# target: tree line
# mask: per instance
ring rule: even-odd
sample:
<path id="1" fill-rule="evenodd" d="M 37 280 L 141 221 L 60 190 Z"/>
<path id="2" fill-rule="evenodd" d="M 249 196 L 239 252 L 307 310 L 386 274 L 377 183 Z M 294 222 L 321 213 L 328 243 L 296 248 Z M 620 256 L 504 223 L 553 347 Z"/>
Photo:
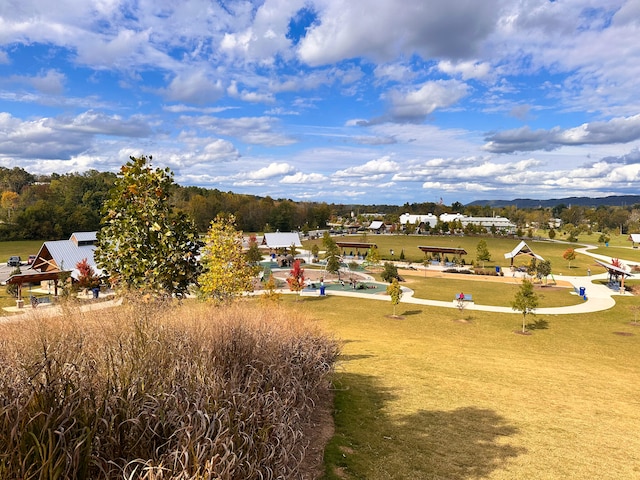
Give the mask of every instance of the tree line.
<path id="1" fill-rule="evenodd" d="M 566 232 L 588 230 L 627 233 L 640 231 L 640 205 L 622 207 L 602 206 L 595 208 L 559 204 L 552 208 L 523 209 L 512 206 L 497 208 L 486 205 L 464 205 L 458 201 L 448 205 L 432 202 L 421 202 L 392 205 L 343 204 L 320 202 L 296 202 L 290 199 L 263 197 L 191 186 L 184 187 L 176 184 L 170 194 L 170 201 L 177 211 L 187 214 L 194 222 L 199 232 L 206 232 L 211 222 L 220 214 L 233 214 L 239 229 L 246 232 L 259 232 L 325 229 L 328 221 L 339 223 L 346 220 L 364 224 L 373 218 L 363 216 L 364 213 L 378 213 L 377 219 L 397 226 L 400 214 L 459 213 L 470 216 L 504 216 L 523 229 L 532 227 L 550 229 L 556 220 L 560 219 Z M 92 231 L 100 229 L 102 219 L 101 210 L 116 179 L 115 173 L 92 170 L 81 173 L 34 175 L 19 167 L 10 168 L 0 167 L 0 241 L 28 239 L 65 239 L 76 231 Z"/>

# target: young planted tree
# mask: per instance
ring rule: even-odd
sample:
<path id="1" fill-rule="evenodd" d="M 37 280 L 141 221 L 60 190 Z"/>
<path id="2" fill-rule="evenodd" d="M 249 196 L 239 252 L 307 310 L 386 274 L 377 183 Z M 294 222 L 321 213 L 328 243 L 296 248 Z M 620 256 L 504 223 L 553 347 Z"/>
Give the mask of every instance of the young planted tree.
<path id="1" fill-rule="evenodd" d="M 539 300 L 537 295 L 534 291 L 534 287 L 532 282 L 526 279 L 524 279 L 511 304 L 513 310 L 521 312 L 523 317 L 522 324 L 522 333 L 526 333 L 526 316 L 529 314 L 533 314 L 534 310 L 537 308 Z"/>
<path id="2" fill-rule="evenodd" d="M 299 259 L 294 261 L 292 268 L 289 273 L 289 277 L 287 278 L 287 282 L 291 291 L 299 293 L 304 287 L 305 283 L 304 270 L 301 266 L 301 263 Z"/>
<path id="3" fill-rule="evenodd" d="M 200 291 L 203 296 L 210 299 L 219 304 L 232 300 L 245 292 L 253 290 L 253 269 L 248 263 L 242 247 L 242 232 L 237 231 L 235 227 L 235 217 L 231 215 L 227 216 L 219 215 L 211 223 L 202 248 L 202 263 L 204 271 L 199 278 Z"/>
<path id="4" fill-rule="evenodd" d="M 103 227 L 98 233 L 98 244 L 94 255 L 97 265 L 102 268 L 113 286 L 122 291 L 135 291 L 159 296 L 174 295 L 181 297 L 187 293 L 189 286 L 196 282 L 201 270 L 197 257 L 201 246 L 195 224 L 183 213 L 176 213 L 170 202 L 171 194 L 174 187 L 173 174 L 167 169 L 151 168 L 151 157 L 142 156 L 138 158 L 133 157 L 122 167 L 103 207 Z"/>
<path id="5" fill-rule="evenodd" d="M 396 317 L 396 305 L 398 305 L 401 299 L 402 295 L 402 290 L 397 278 L 394 278 L 386 290 L 387 295 L 391 296 L 391 300 L 393 307 L 393 316 Z"/>
<path id="6" fill-rule="evenodd" d="M 337 274 L 339 278 L 340 260 L 340 250 L 335 241 L 329 234 L 330 233 L 326 232 L 323 237 L 323 245 L 325 249 L 325 258 L 327 262 L 326 267 L 327 272 Z"/>
<path id="7" fill-rule="evenodd" d="M 100 278 L 95 273 L 93 267 L 89 264 L 86 258 L 79 262 L 75 265 L 79 272 L 77 285 L 79 289 L 84 289 L 88 290 L 96 288 L 100 285 Z"/>
<path id="8" fill-rule="evenodd" d="M 551 273 L 552 272 L 551 263 L 549 260 L 543 260 L 538 263 L 536 273 L 537 277 L 540 279 L 541 283 L 543 277 L 545 281 L 545 285 L 547 282 L 547 278 Z"/>
<path id="9" fill-rule="evenodd" d="M 256 234 L 249 235 L 249 244 L 248 249 L 246 253 L 246 259 L 249 264 L 254 265 L 258 265 L 262 259 L 262 255 L 259 249 Z"/>
<path id="10" fill-rule="evenodd" d="M 484 261 L 491 261 L 491 255 L 488 248 L 486 240 L 482 239 L 477 243 L 476 254 L 476 260 L 482 263 L 484 269 Z"/>
<path id="11" fill-rule="evenodd" d="M 576 259 L 576 254 L 574 249 L 572 248 L 568 248 L 563 254 L 563 258 L 569 262 L 569 269 L 571 269 L 571 262 Z"/>

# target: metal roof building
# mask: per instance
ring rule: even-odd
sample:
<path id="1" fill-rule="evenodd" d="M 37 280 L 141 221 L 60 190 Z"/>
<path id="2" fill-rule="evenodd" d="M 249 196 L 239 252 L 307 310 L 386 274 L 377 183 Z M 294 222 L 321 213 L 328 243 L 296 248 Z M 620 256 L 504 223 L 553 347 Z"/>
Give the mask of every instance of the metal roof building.
<path id="1" fill-rule="evenodd" d="M 76 265 L 86 259 L 88 264 L 92 267 L 98 276 L 102 271 L 95 266 L 94 253 L 96 246 L 96 232 L 76 232 L 71 235 L 70 240 L 49 241 L 44 243 L 40 249 L 31 267 L 33 269 L 42 272 L 70 271 L 72 278 L 78 280 L 79 272 Z"/>
<path id="2" fill-rule="evenodd" d="M 290 248 L 292 245 L 296 247 L 302 247 L 301 241 L 298 233 L 294 232 L 276 232 L 274 233 L 265 233 L 263 238 L 262 245 L 275 249 L 280 248 Z"/>

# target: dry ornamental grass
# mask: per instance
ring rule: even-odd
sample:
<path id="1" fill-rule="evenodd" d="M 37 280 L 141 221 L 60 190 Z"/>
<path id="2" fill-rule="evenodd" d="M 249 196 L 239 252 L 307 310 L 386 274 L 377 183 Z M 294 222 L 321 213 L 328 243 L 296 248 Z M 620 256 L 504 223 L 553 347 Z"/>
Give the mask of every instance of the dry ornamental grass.
<path id="1" fill-rule="evenodd" d="M 301 478 L 300 466 L 308 440 L 303 433 L 318 396 L 326 389 L 338 350 L 335 341 L 309 328 L 304 319 L 276 308 L 260 309 L 244 304 L 218 309 L 202 304 L 174 307 L 138 303 L 100 313 L 67 312 L 64 317 L 34 319 L 3 325 L 0 334 L 0 478 L 41 479 L 252 479 Z"/>

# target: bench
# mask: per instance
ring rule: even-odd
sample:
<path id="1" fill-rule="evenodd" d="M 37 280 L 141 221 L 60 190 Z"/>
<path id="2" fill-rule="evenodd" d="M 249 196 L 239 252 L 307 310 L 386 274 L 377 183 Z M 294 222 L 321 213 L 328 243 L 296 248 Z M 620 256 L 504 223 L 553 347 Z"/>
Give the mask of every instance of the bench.
<path id="1" fill-rule="evenodd" d="M 469 302 L 473 302 L 473 299 L 472 294 L 464 294 L 463 297 L 463 301 Z M 454 301 L 458 301 L 460 300 L 460 296 L 459 294 L 454 297 Z"/>
<path id="2" fill-rule="evenodd" d="M 40 297 L 31 296 L 30 299 L 31 304 L 33 308 L 35 308 L 40 304 L 50 304 L 52 299 L 48 296 L 44 296 Z"/>

